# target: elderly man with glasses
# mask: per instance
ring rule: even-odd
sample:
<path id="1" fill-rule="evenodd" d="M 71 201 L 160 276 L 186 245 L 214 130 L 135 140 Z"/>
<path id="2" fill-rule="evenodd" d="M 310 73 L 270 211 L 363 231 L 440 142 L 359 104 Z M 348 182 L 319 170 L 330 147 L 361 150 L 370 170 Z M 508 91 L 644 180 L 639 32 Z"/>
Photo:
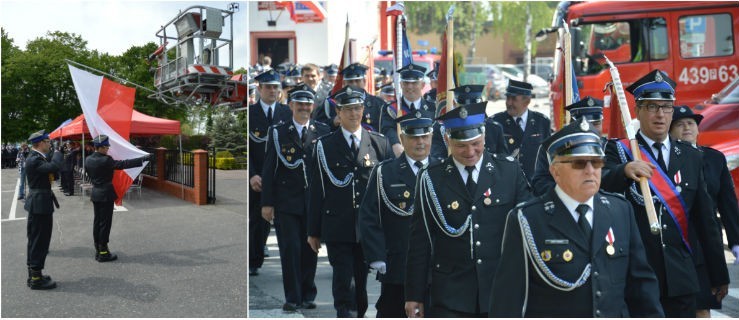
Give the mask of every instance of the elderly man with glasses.
<path id="1" fill-rule="evenodd" d="M 587 96 L 581 100 L 565 107 L 566 110 L 570 112 L 572 122 L 580 122 L 581 119 L 588 121 L 589 125 L 599 135 L 602 131 L 603 111 L 602 113 L 603 104 L 602 100 Z M 534 195 L 539 196 L 544 194 L 555 186 L 555 182 L 549 171 L 549 163 L 547 159 L 546 149 L 549 147 L 545 140 L 539 148 L 535 165 L 535 169 L 531 183 Z M 605 146 L 607 139 L 601 136 L 600 140 L 602 146 Z"/>
<path id="2" fill-rule="evenodd" d="M 729 279 L 720 232 L 712 212 L 712 202 L 706 188 L 703 170 L 703 158 L 699 151 L 687 143 L 672 139 L 668 135 L 672 117 L 676 83 L 660 70 L 654 70 L 627 88 L 636 99 L 636 114 L 641 127 L 636 136 L 641 152 L 641 159 L 634 159 L 627 140 L 610 140 L 606 147 L 606 169 L 602 181 L 602 188 L 607 191 L 623 193 L 632 204 L 649 262 L 656 274 L 660 287 L 660 301 L 667 317 L 696 317 L 696 295 L 700 290 L 698 269 L 705 268 L 710 276 L 710 285 L 712 292 L 719 301 L 727 295 Z M 661 232 L 651 233 L 644 200 L 654 202 Z M 637 185 L 640 177 L 648 178 L 653 195 L 652 199 L 644 199 Z"/>
<path id="3" fill-rule="evenodd" d="M 557 185 L 545 194 L 520 205 L 509 213 L 504 234 L 501 260 L 492 289 L 489 315 L 499 317 L 663 317 L 663 312 L 658 300 L 658 282 L 647 260 L 631 205 L 621 196 L 599 192 L 601 169 L 604 165 L 604 155 L 599 135 L 583 117 L 579 122 L 573 122 L 549 138 L 546 151 L 550 172 Z"/>

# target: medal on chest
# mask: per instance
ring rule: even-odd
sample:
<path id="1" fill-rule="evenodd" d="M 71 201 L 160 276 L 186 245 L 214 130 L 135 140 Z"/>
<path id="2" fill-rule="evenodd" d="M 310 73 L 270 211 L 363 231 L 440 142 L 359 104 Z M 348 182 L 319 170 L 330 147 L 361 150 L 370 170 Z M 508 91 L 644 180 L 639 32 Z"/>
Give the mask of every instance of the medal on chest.
<path id="1" fill-rule="evenodd" d="M 615 254 L 615 247 L 613 246 L 615 239 L 615 237 L 612 228 L 609 228 L 609 230 L 606 236 L 606 240 L 608 243 L 607 248 L 606 246 L 606 251 L 609 256 L 611 256 Z"/>

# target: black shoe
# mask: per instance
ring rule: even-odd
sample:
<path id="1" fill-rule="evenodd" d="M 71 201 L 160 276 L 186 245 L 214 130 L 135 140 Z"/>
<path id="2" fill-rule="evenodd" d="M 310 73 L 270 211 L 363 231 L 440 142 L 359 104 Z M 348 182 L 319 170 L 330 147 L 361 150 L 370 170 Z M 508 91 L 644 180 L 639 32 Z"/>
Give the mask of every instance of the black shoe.
<path id="1" fill-rule="evenodd" d="M 301 308 L 306 309 L 315 309 L 317 306 L 314 301 L 306 301 L 301 304 Z"/>
<path id="2" fill-rule="evenodd" d="M 338 309 L 337 312 L 337 318 L 355 318 L 354 314 L 350 311 L 346 309 Z"/>
<path id="3" fill-rule="evenodd" d="M 293 303 L 287 302 L 282 306 L 282 310 L 286 312 L 296 312 L 299 306 Z"/>
<path id="4" fill-rule="evenodd" d="M 96 245 L 97 250 L 96 251 L 96 255 L 95 257 L 96 261 L 101 262 L 106 262 L 113 261 L 117 260 L 117 255 L 110 253 L 107 244 L 99 244 L 101 245 Z"/>
<path id="5" fill-rule="evenodd" d="M 56 283 L 48 276 L 42 274 L 41 270 L 34 270 L 29 268 L 29 277 L 27 281 L 28 287 L 33 290 L 47 290 L 56 288 Z"/>
<path id="6" fill-rule="evenodd" d="M 258 268 L 254 267 L 250 267 L 249 270 L 249 276 L 256 276 L 260 273 L 258 273 Z"/>
<path id="7" fill-rule="evenodd" d="M 19 200 L 24 200 L 24 196 L 20 196 L 16 199 Z"/>

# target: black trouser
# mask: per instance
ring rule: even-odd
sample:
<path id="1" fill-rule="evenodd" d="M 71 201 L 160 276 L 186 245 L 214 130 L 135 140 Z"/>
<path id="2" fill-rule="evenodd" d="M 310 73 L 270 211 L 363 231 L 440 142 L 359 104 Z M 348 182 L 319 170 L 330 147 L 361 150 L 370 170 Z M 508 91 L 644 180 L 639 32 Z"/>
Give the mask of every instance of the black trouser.
<path id="1" fill-rule="evenodd" d="M 48 253 L 51 237 L 53 225 L 53 214 L 29 214 L 27 218 L 27 236 L 28 240 L 27 249 L 27 265 L 33 269 L 39 270 L 44 268 L 45 264 L 45 260 Z"/>
<path id="2" fill-rule="evenodd" d="M 381 283 L 381 294 L 375 305 L 377 311 L 376 318 L 406 318 L 405 307 L 404 284 L 397 284 Z"/>
<path id="3" fill-rule="evenodd" d="M 696 318 L 696 294 L 689 294 L 691 295 L 686 295 L 674 297 L 660 297 L 660 301 L 664 311 L 665 317 L 670 318 Z"/>
<path id="4" fill-rule="evenodd" d="M 73 171 L 62 171 L 61 174 L 61 184 L 62 188 L 65 193 L 74 194 L 74 175 Z"/>
<path id="5" fill-rule="evenodd" d="M 270 229 L 270 223 L 263 219 L 261 215 L 261 193 L 250 190 L 249 201 L 249 254 L 248 258 L 249 262 L 249 268 L 261 268 L 264 261 L 264 248 Z"/>
<path id="6" fill-rule="evenodd" d="M 107 244 L 109 241 L 109 237 L 112 225 L 112 221 L 114 205 L 114 201 L 104 202 L 93 202 L 94 211 L 93 234 L 95 244 Z"/>
<path id="7" fill-rule="evenodd" d="M 359 243 L 339 242 L 327 242 L 326 245 L 329 261 L 333 269 L 332 288 L 332 292 L 334 300 L 334 306 L 336 310 L 348 310 L 352 309 L 353 304 L 356 303 L 357 313 L 357 317 L 363 317 L 368 307 L 367 288 L 367 277 L 369 269 L 364 259 L 362 248 Z M 351 284 L 353 278 L 355 286 L 353 291 Z"/>
<path id="8" fill-rule="evenodd" d="M 317 255 L 311 248 L 307 241 L 307 224 L 305 215 L 301 215 L 286 214 L 278 212 L 275 216 L 274 222 L 280 254 L 280 260 L 282 268 L 282 273 L 283 285 L 286 302 L 293 303 L 299 305 L 304 302 L 314 301 L 317 294 L 317 289 L 314 280 L 316 271 L 317 259 Z"/>
<path id="9" fill-rule="evenodd" d="M 468 313 L 449 309 L 439 306 L 431 306 L 431 308 L 425 308 L 425 317 L 430 318 L 487 318 L 487 313 L 478 313 L 480 314 L 472 313 Z"/>

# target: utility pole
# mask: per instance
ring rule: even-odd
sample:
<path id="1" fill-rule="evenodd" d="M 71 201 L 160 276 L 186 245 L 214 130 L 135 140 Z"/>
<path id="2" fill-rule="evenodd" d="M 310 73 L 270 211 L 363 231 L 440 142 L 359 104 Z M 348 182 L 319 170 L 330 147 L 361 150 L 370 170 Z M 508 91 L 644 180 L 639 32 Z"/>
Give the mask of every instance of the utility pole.
<path id="1" fill-rule="evenodd" d="M 530 73 L 531 67 L 531 62 L 532 42 L 531 35 L 532 23 L 531 8 L 529 3 L 526 3 L 526 14 L 527 18 L 525 28 L 525 37 L 524 42 L 525 40 L 524 59 L 524 74 L 523 81 L 528 81 L 528 77 Z"/>
<path id="2" fill-rule="evenodd" d="M 472 7 L 472 30 L 471 41 L 469 51 L 469 55 L 468 59 L 470 63 L 474 63 L 476 54 L 476 46 L 477 24 L 477 1 L 473 1 L 469 3 Z"/>

